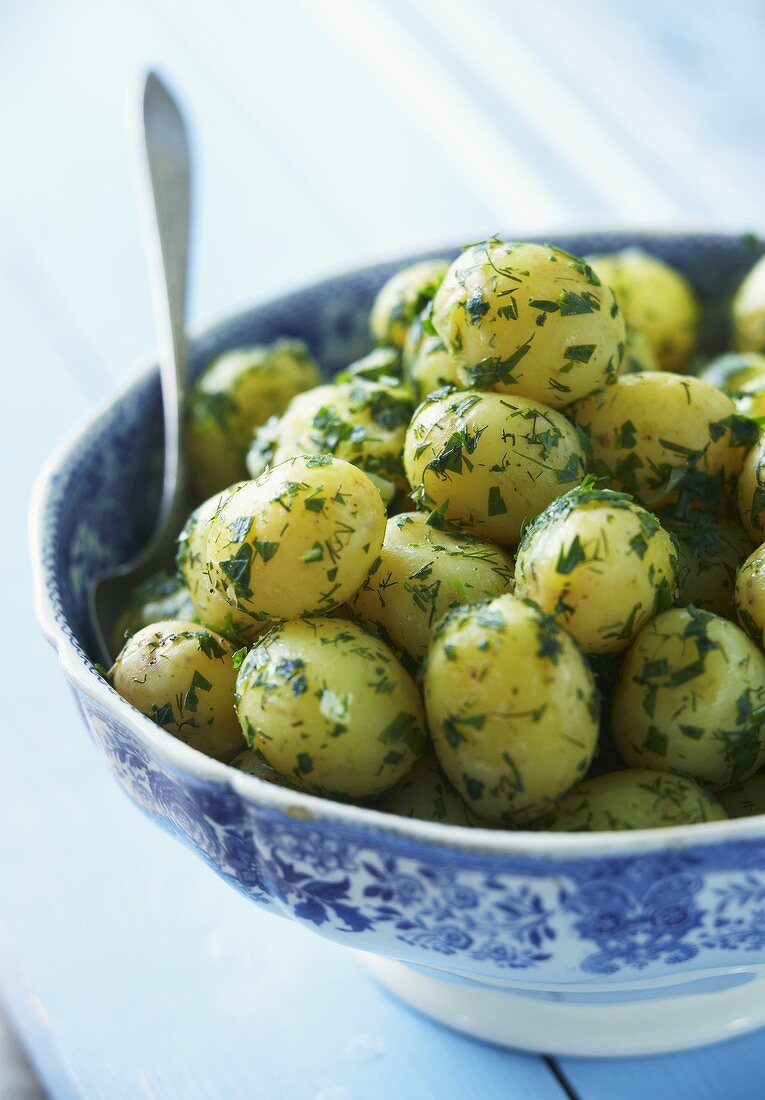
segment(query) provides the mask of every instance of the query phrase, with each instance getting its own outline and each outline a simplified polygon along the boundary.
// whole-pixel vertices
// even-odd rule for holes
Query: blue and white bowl
[[[89,660],[88,588],[104,569],[129,558],[148,536],[158,500],[162,433],[158,374],[152,366],[98,414],[51,461],[39,480],[33,504],[32,533],[39,619],[80,702],[91,733],[128,796],[160,825],[196,850],[215,871],[258,904],[359,951],[379,980],[411,1003],[445,1023],[496,1042],[557,1054],[614,1055],[680,1049],[729,1037],[765,1024],[765,817],[651,831],[590,835],[506,833],[409,820],[281,789],[198,754],[136,711],[105,682]],[[329,373],[367,350],[366,319],[374,292],[403,260],[350,273],[252,309],[209,331],[192,345],[192,370],[231,346],[289,335],[304,338]],[[724,347],[725,299],[765,246],[752,238],[703,235],[600,234],[555,239],[576,255],[638,243],[673,263],[690,277],[707,309],[708,339]]]

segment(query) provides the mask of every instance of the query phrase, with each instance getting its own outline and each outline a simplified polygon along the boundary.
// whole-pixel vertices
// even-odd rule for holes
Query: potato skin
[[[738,415],[731,398],[699,379],[666,372],[645,372],[620,377],[612,387],[577,404],[569,411],[576,423],[585,431],[593,448],[593,472],[608,477],[613,487],[630,493],[651,509],[679,501],[685,511],[690,505],[720,511],[732,489],[753,438],[752,422]]]
[[[624,354],[620,370],[620,375],[639,373],[646,371],[658,371],[660,367],[655,354],[645,334],[634,329],[627,328]]]
[[[419,262],[403,268],[391,277],[378,292],[370,312],[370,334],[377,343],[403,348],[409,328],[415,319],[433,298],[449,266],[449,261],[445,259],[434,259]]]
[[[559,832],[592,832],[660,828],[713,821],[725,820],[727,815],[717,799],[686,777],[636,768],[623,770],[584,780],[565,796],[540,825],[544,830]]]
[[[318,618],[282,623],[272,628],[251,650],[240,669],[236,687],[237,712],[249,746],[257,750],[264,763],[307,792],[347,799],[375,796],[387,790],[411,769],[425,746],[426,730],[422,701],[414,681],[384,642],[358,623],[340,619]]]
[[[658,519],[631,500],[628,495],[584,487],[574,490],[557,500],[527,529],[516,557],[516,594],[530,598],[552,615],[575,637],[586,653],[605,654],[625,649],[648,620],[672,603],[678,584],[677,551],[670,535],[663,529]]]
[[[550,502],[581,481],[586,469],[586,452],[576,430],[562,414],[528,398],[466,390],[436,394],[419,406],[407,431],[404,458],[406,472],[420,507],[438,510],[449,523],[505,546],[517,544],[524,521],[539,514]]]
[[[731,310],[731,318],[733,330],[733,345],[741,351],[750,351],[765,352],[765,255],[756,263],[742,281],[733,299]]]
[[[180,740],[207,755],[226,762],[243,748],[243,739],[234,710],[234,693],[236,674],[232,658],[234,647],[227,639],[198,624],[177,620],[166,620],[145,627],[127,641],[109,673],[110,680],[116,691],[135,707]]]
[[[296,396],[276,423],[268,425],[256,438],[248,456],[248,468],[253,476],[258,477],[268,465],[275,465],[299,455],[331,454],[355,465],[381,484],[390,483],[392,492],[396,489],[409,490],[403,468],[402,455],[406,430],[415,408],[414,395],[407,387],[360,379],[349,382],[323,385]]]
[[[712,614],[689,607],[665,611],[644,627],[625,657],[613,702],[612,721],[617,746],[628,767],[644,767],[688,776],[714,792],[746,779],[765,763],[765,656],[737,625]]]
[[[741,783],[719,792],[718,797],[727,814],[731,818],[739,818],[765,814],[765,774],[758,773]]]
[[[433,301],[432,323],[444,344],[458,363],[465,386],[528,397],[557,409],[607,385],[618,373],[625,340],[625,324],[613,295],[587,263],[552,246],[490,240],[468,247],[449,269]]]
[[[493,597],[513,588],[513,562],[500,548],[489,542],[466,535],[457,537],[431,527],[423,513],[406,513],[389,518],[379,560],[350,604],[351,609],[373,629],[381,630],[397,648],[419,661],[425,657],[430,643],[433,627],[448,609],[456,604]]]
[[[657,257],[637,248],[629,248],[612,254],[591,256],[587,259],[602,281],[613,289],[628,327],[645,335],[661,370],[680,371],[686,366],[696,346],[700,315],[699,305],[690,283],[680,272]]]
[[[319,369],[302,340],[281,339],[268,346],[241,347],[222,354],[210,363],[196,382],[190,395],[188,443],[193,485],[199,498],[208,497],[246,476],[245,459],[254,428],[283,411],[293,395],[320,383],[321,377]]]
[[[461,388],[457,362],[452,357],[439,336],[426,332],[419,318],[414,321],[409,330],[403,352],[403,377],[422,401],[428,395],[447,385]]]
[[[240,644],[249,644],[269,627],[269,623],[232,604],[213,583],[208,565],[207,544],[212,522],[227,501],[247,483],[239,482],[214,495],[191,512],[177,540],[176,553],[176,566],[189,591],[193,609],[192,617],[206,626]]]
[[[765,543],[749,556],[739,569],[736,579],[734,599],[738,620],[745,631],[761,645],[765,648]]]
[[[477,821],[435,760],[426,752],[408,773],[375,804],[375,809],[409,818],[467,826],[475,825]]]
[[[659,515],[664,529],[674,536],[679,554],[679,574],[682,580],[677,594],[680,601],[735,621],[736,615],[734,592],[737,570],[752,549],[751,540],[739,523],[705,513],[690,513],[688,520],[679,520],[670,515]]]
[[[424,680],[426,709],[434,747],[441,766],[471,810],[492,821],[520,825],[536,820],[587,771],[595,749],[598,731],[598,704],[593,675],[573,639],[533,603],[505,594],[493,600],[452,609],[438,626],[426,663]]]
[[[736,507],[742,524],[756,545],[765,541],[765,430],[761,430],[757,440],[744,459],[736,490]]]
[[[385,508],[380,494],[368,477],[353,465],[330,456],[300,456],[277,465],[256,480],[245,484],[226,501],[211,520],[207,543],[208,571],[215,588],[238,610],[262,621],[324,614],[348,600],[359,589],[381,548],[385,530]]]

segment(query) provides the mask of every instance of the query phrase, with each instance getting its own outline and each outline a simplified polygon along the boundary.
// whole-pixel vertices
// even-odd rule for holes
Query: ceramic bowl
[[[158,499],[162,428],[157,370],[152,366],[96,415],[51,461],[39,480],[33,505],[32,534],[39,619],[78,698],[93,737],[126,794],[159,825],[193,848],[216,872],[259,905],[359,951],[379,980],[412,1004],[445,1023],[490,1040],[552,1054],[614,1055],[679,1049],[742,1033],[765,1022],[765,817],[652,831],[591,835],[508,833],[409,820],[281,789],[196,753],[136,711],[103,680],[88,657],[87,588],[104,569],[129,558],[147,537]],[[367,350],[366,319],[375,290],[407,258],[334,278],[241,314],[208,332],[192,344],[192,370],[230,346],[288,335],[304,338],[329,374]],[[555,239],[577,255],[636,243],[669,260],[690,277],[707,309],[708,347],[725,347],[725,300],[765,246],[749,237],[694,235],[586,234]]]

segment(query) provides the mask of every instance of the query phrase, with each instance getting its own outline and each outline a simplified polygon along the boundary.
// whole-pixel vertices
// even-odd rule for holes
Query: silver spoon
[[[143,172],[142,205],[145,211],[144,236],[159,344],[159,355],[164,422],[164,473],[162,495],[154,532],[148,544],[131,560],[101,576],[94,584],[90,594],[91,624],[99,661],[108,668],[112,663],[115,626],[133,588],[172,560],[173,541],[185,518],[184,422],[183,409],[187,370],[185,315],[191,179],[190,144],[187,129],[178,104],[156,73],[148,72],[143,85],[140,122]]]

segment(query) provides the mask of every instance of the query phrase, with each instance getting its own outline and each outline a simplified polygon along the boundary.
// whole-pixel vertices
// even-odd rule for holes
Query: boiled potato
[[[193,608],[191,617],[240,644],[250,643],[270,625],[259,617],[255,617],[245,608],[233,605],[213,583],[207,563],[207,545],[211,524],[225,503],[247,483],[239,482],[220,493],[216,493],[192,512],[177,539],[176,566],[189,591]]]
[[[739,818],[765,814],[765,774],[760,773],[750,777],[744,782],[719,792],[718,798],[730,818]]]
[[[375,809],[409,818],[468,826],[473,825],[477,820],[433,758],[426,752],[407,775],[402,779],[376,803]]]
[[[692,607],[665,611],[644,627],[626,656],[614,699],[612,718],[615,740],[623,758],[629,767],[643,767],[689,776],[714,791],[742,781],[759,769],[765,761],[765,655],[735,623]]]
[[[256,619],[286,619],[325,613],[345,602],[360,588],[380,550],[385,532],[385,508],[378,490],[365,474],[348,462],[326,456],[299,456],[273,467],[256,480],[247,483],[225,501],[210,522],[207,543],[207,569],[214,586],[234,608]]]
[[[625,350],[619,374],[626,374],[639,373],[645,371],[656,371],[660,369],[658,361],[650,343],[644,333],[628,328],[626,334]]]
[[[735,606],[739,621],[748,634],[765,647],[765,543],[749,556],[739,569],[735,584]]]
[[[145,627],[130,638],[117,658],[109,674],[110,681],[117,692],[156,723],[193,748],[217,759],[228,761],[243,747],[243,739],[234,709],[234,694],[236,675],[233,659],[234,647],[227,639],[193,622],[167,620]]]
[[[534,604],[505,593],[493,600],[460,607],[449,612],[436,629],[425,667],[425,703],[433,744],[441,766],[471,810],[492,821],[520,825],[538,818],[588,770],[598,737],[598,703],[593,675],[572,638]]]
[[[740,521],[756,545],[765,541],[765,430],[761,430],[757,440],[744,460],[736,490],[736,504]]]
[[[161,620],[176,619],[189,620],[195,618],[195,612],[188,587],[181,578],[161,570],[134,588],[125,608],[119,618],[114,633],[115,652],[121,648],[126,638],[144,627]]]
[[[379,343],[392,345],[397,348],[402,348],[410,325],[433,298],[449,266],[449,261],[445,259],[434,259],[419,262],[405,267],[392,276],[382,287],[375,298],[370,315],[370,330],[372,338]]]
[[[395,385],[400,381],[401,373],[401,351],[392,347],[383,346],[374,348],[363,357],[353,362],[333,377],[334,382],[346,382],[360,380],[375,382],[384,382],[390,385]]]
[[[419,505],[436,510],[447,522],[504,545],[513,545],[518,541],[524,521],[539,514],[556,497],[580,482],[585,472],[586,453],[575,429],[562,414],[528,398],[471,391],[435,394],[418,408],[406,434],[404,465]]]
[[[255,748],[246,748],[229,762],[232,767],[242,772],[290,790],[303,790],[298,784],[290,779],[281,775],[268,765],[259,749]]]
[[[704,513],[691,513],[687,520],[679,520],[670,516],[660,516],[662,526],[675,537],[679,555],[679,572],[681,581],[677,597],[684,603],[691,603],[700,608],[731,619],[735,619],[734,591],[737,571],[741,563],[751,550],[751,541],[739,523]]]
[[[698,379],[669,372],[645,372],[620,377],[612,387],[577,404],[570,413],[587,434],[592,446],[595,472],[609,477],[614,487],[628,492],[651,508],[678,501],[683,512],[690,506],[720,510],[732,489],[753,436],[753,423],[737,414],[731,398]]]
[[[192,480],[199,497],[207,497],[246,476],[245,459],[254,428],[266,422],[270,416],[281,413],[294,395],[319,383],[320,373],[305,344],[300,340],[282,339],[269,346],[243,347],[224,353],[209,364],[195,384],[190,395],[188,443]]]
[[[720,389],[731,397],[738,412],[753,418],[765,417],[765,355],[755,352],[729,352],[710,362],[700,374],[701,379]]]
[[[765,354],[754,352],[727,352],[711,360],[700,372],[698,377],[733,397],[737,395],[742,385],[754,381],[758,381],[765,385]]]
[[[379,557],[362,587],[351,602],[351,610],[375,629],[381,630],[399,648],[418,661],[424,658],[429,646],[433,626],[452,605],[496,596],[513,588],[513,561],[492,543],[465,535],[458,537],[433,528],[422,513],[400,514],[388,520],[384,541]]]
[[[646,622],[659,611],[672,605],[678,584],[677,553],[671,537],[656,517],[633,502],[628,495],[590,488],[587,484],[556,501],[529,526],[518,549],[516,564],[516,593],[530,598],[564,625],[586,652],[600,654],[625,650]]]
[[[546,830],[562,832],[592,832],[659,828],[712,821],[725,820],[727,815],[717,799],[684,776],[664,774],[642,768],[634,768],[586,779],[565,796],[541,824]]]
[[[658,258],[638,248],[627,248],[616,253],[588,257],[589,262],[601,280],[613,290],[628,327],[642,333],[648,341],[661,370],[680,371],[687,363],[696,347],[700,315],[699,305],[690,283],[679,271]]]
[[[293,399],[276,426],[269,424],[263,433],[258,434],[248,456],[248,465],[251,475],[257,477],[269,464],[274,465],[301,454],[332,454],[364,470],[376,483],[386,499],[390,499],[396,489],[409,489],[403,470],[402,454],[407,426],[414,410],[414,396],[407,387],[360,380],[315,388]]]
[[[423,327],[421,321],[417,318],[410,328],[403,352],[403,376],[421,400],[431,393],[447,385],[460,386],[457,363],[449,353],[439,336],[428,333]]]
[[[490,240],[467,248],[450,267],[433,301],[431,323],[458,365],[464,385],[523,396],[559,408],[609,384],[619,370],[625,339],[624,320],[611,293],[587,263],[551,246]]]
[[[271,629],[250,651],[240,669],[236,691],[238,716],[249,746],[257,750],[264,763],[311,793],[357,799],[382,793],[409,771],[424,749],[426,730],[421,698],[414,682],[386,644],[360,624],[340,619],[321,618],[283,623]]]
[[[762,256],[752,268],[739,286],[732,303],[731,314],[734,346],[740,350],[747,350],[765,352],[765,256]]]

